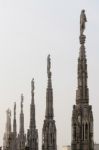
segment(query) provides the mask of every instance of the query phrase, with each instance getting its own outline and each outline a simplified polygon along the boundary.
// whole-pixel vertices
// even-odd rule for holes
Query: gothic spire
[[[36,125],[35,124],[35,110],[34,97],[34,88],[35,90],[34,83],[34,79],[32,79],[31,84],[31,98],[30,111],[30,129],[35,129]]]
[[[11,110],[9,109],[8,108],[6,112],[7,118],[6,123],[6,127],[3,139],[3,150],[6,150],[7,148],[10,149],[12,144],[12,137],[11,124]]]
[[[51,76],[52,74],[50,70],[51,68],[51,62],[50,55],[48,55],[47,60],[47,70],[48,82],[46,94],[46,118],[48,119],[49,118],[53,119],[53,94],[52,85]]]
[[[86,36],[83,34],[85,29],[85,22],[87,21],[85,13],[85,10],[83,10],[81,11],[80,20],[80,36],[79,38],[81,47],[80,45],[80,49],[78,61],[78,87],[76,95],[76,103],[79,104],[88,104],[89,100],[88,92],[87,81],[88,76],[87,73],[87,62],[85,48],[85,44],[84,46],[85,42]]]
[[[47,60],[47,67],[48,83],[46,93],[46,113],[44,122],[42,132],[42,150],[57,150],[57,142],[56,133],[57,131],[54,118],[53,111],[53,91],[52,87],[51,74],[51,70],[50,72],[51,66],[51,62],[50,55],[48,55]]]
[[[85,50],[85,40],[86,36],[84,34],[85,26],[85,22],[87,21],[85,13],[85,10],[83,10],[81,11],[80,20],[80,38],[79,36],[81,47],[80,45],[80,49],[78,61],[78,87],[76,95],[76,105],[73,105],[72,118],[72,135],[71,150],[94,150],[93,132],[93,118],[92,107],[93,106],[89,105],[89,97],[87,83],[87,77],[88,79],[87,70],[87,62]]]
[[[9,108],[6,112],[7,116],[6,128],[6,132],[9,133],[11,133],[11,110]]]
[[[27,144],[26,144],[28,149],[31,150],[38,150],[38,130],[36,128],[35,111],[34,96],[34,88],[35,90],[34,83],[34,79],[32,79],[31,84],[31,97],[30,112],[30,128],[28,129],[27,136]]]
[[[16,129],[17,131],[16,126],[16,101],[14,104],[14,113],[13,126],[13,132],[16,136],[16,131],[17,133]]]
[[[21,101],[20,105],[21,109],[20,116],[20,128],[18,136],[17,141],[18,150],[24,150],[25,149],[26,135],[24,132],[24,119],[23,106],[23,102],[24,98],[22,93],[21,95]]]
[[[14,111],[13,109],[14,113],[13,124],[13,140],[12,149],[17,150],[17,129],[16,116],[16,101],[14,104]]]
[[[21,133],[24,134],[24,119],[23,106],[23,102],[24,98],[22,93],[21,95],[21,102],[20,106],[21,106],[20,119],[20,135]]]

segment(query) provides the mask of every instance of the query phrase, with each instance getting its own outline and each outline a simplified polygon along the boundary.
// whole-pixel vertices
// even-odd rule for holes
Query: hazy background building
[[[68,146],[64,146],[63,145],[62,150],[71,150],[71,146],[69,145]]]
[[[94,150],[99,150],[99,144],[96,144],[95,142],[94,146]]]
[[[68,146],[64,146],[63,145],[62,150],[71,150],[71,146],[69,145]],[[99,144],[96,144],[95,142],[94,146],[94,150],[99,150]]]

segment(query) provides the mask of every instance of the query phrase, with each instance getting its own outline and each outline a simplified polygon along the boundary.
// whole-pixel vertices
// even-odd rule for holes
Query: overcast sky
[[[20,98],[20,94],[23,93],[24,95],[24,103],[25,125],[25,133],[29,125],[29,110],[31,98],[31,81],[34,76],[35,80],[35,93],[36,115],[36,124],[38,129],[39,135],[39,139],[40,147],[41,149],[42,130],[43,122],[45,114],[46,90],[47,83],[46,62],[46,58],[49,53],[51,54],[52,66],[53,93],[54,95],[54,114],[56,122],[57,132],[57,144],[60,149],[64,145],[71,144],[71,123],[72,107],[75,102],[77,83],[77,60],[79,52],[79,18],[81,9],[85,9],[87,18],[88,21],[86,25],[86,29],[85,33],[87,37],[86,40],[86,47],[88,62],[88,82],[90,98],[90,103],[93,107],[94,121],[94,140],[99,143],[99,40],[99,2],[96,0],[75,0],[77,1],[71,0],[0,0],[0,133],[0,145],[2,145],[2,141],[3,135],[5,128],[6,110],[9,106],[13,111],[13,104],[16,100],[17,106],[17,118],[18,124],[17,131],[19,128]],[[12,120],[13,118],[13,112],[12,114]]]

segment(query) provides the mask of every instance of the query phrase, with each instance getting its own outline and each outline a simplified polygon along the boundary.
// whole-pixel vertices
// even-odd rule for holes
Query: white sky
[[[39,0],[0,0],[0,133],[0,145],[2,145],[2,140],[5,127],[6,110],[9,106],[13,110],[13,104],[15,100],[17,103],[17,119],[19,123],[20,101],[20,94],[23,93],[25,98],[24,102],[25,124],[25,132],[29,125],[29,110],[31,98],[31,80],[34,76],[35,80],[35,93],[36,115],[36,122],[39,133],[39,137],[40,149],[41,147],[41,142],[42,136],[41,136],[44,117],[45,113],[46,91],[47,82],[46,69],[46,58],[49,53],[51,54],[52,62],[52,70],[54,101],[54,111],[56,123],[57,131],[57,144],[60,149],[63,145],[70,144],[71,140],[71,121],[72,107],[75,102],[77,83],[77,61],[79,50],[79,18],[81,9],[85,8],[88,21],[86,25],[86,47],[88,62],[88,80],[90,99],[90,103],[93,107],[94,119],[94,136],[95,142],[99,142],[99,107],[99,63],[99,21],[98,17],[99,11],[99,2],[96,0],[82,0]]]

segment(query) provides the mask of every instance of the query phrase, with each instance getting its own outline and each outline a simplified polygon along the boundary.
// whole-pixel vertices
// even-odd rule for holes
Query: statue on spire
[[[7,115],[7,124],[6,128],[7,132],[11,132],[11,110],[9,109],[6,111]]]
[[[16,101],[14,104],[14,118],[16,115]]]
[[[33,92],[35,88],[34,85],[34,77],[31,82],[31,88]]]
[[[80,19],[80,35],[83,35],[83,33],[85,29],[85,24],[87,21],[86,15],[85,12],[84,8],[81,12]]]
[[[21,94],[21,111],[23,111],[23,101],[24,97],[23,99],[23,94]]]
[[[51,70],[50,72],[51,66],[51,64],[50,53],[47,58],[47,70],[48,78],[51,74]]]
[[[7,111],[6,110],[7,116],[8,121],[10,117],[11,119],[11,110],[9,109]]]

